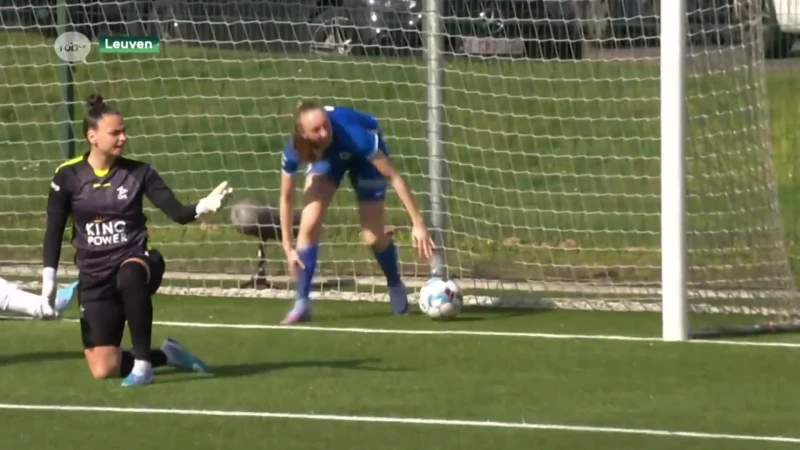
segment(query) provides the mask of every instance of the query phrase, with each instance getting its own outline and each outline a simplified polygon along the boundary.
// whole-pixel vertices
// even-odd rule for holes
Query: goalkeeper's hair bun
[[[87,97],[86,102],[89,108],[83,120],[83,127],[84,135],[86,136],[89,130],[96,130],[98,122],[106,115],[118,115],[120,114],[118,110],[112,106],[104,102],[103,97],[98,93],[93,93]]]
[[[92,93],[87,97],[86,102],[88,105],[90,109],[92,109],[104,104],[103,97],[98,93]]]

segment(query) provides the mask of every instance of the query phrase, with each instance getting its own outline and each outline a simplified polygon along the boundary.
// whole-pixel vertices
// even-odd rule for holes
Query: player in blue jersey
[[[406,288],[399,275],[397,250],[393,240],[384,232],[384,211],[387,186],[391,185],[397,193],[411,219],[413,244],[423,258],[428,259],[432,256],[434,248],[421,214],[415,204],[409,188],[392,164],[376,119],[370,115],[345,107],[323,107],[311,102],[301,102],[294,113],[294,132],[283,151],[280,211],[282,241],[290,271],[297,277],[297,293],[295,305],[280,324],[288,325],[311,319],[310,292],[317,261],[319,239],[325,212],[346,173],[356,196],[365,244],[369,245],[386,277],[392,311],[396,314],[408,313],[408,301]],[[294,176],[301,164],[306,164],[305,203],[297,236],[296,249],[292,244]]]

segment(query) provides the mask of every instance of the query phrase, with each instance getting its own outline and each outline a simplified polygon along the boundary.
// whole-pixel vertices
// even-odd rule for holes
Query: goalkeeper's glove
[[[56,292],[56,268],[45,267],[42,272],[42,292],[41,296],[47,299],[50,304],[52,304],[54,300]]]
[[[209,212],[216,212],[222,205],[226,196],[232,193],[232,188],[228,186],[227,181],[217,186],[209,195],[198,202],[195,209],[196,213],[196,218],[199,218],[200,216]]]

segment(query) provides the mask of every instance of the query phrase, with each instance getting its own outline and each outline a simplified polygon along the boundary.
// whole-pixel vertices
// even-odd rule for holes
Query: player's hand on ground
[[[228,186],[227,180],[219,185],[206,197],[199,201],[196,208],[197,216],[199,216],[209,212],[217,212],[222,206],[226,197],[232,193],[232,187]]]
[[[305,266],[300,259],[296,251],[294,249],[287,253],[287,264],[289,272],[292,278],[297,278],[297,268],[305,269]]]
[[[42,274],[42,291],[41,296],[45,298],[51,305],[54,302],[56,293],[56,273],[54,269],[50,268],[44,268]]]
[[[428,236],[427,228],[423,225],[418,225],[413,227],[412,232],[412,246],[417,249],[421,257],[426,260],[430,259],[433,255],[433,252],[435,248],[433,240]]]

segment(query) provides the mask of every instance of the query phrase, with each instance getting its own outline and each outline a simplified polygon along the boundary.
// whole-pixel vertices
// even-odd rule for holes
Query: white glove
[[[226,196],[232,193],[232,188],[228,186],[227,180],[215,188],[209,195],[198,202],[196,206],[196,218],[209,212],[216,212],[222,205]]]
[[[56,268],[43,268],[42,277],[42,292],[41,296],[45,298],[51,305],[55,299],[56,289]]]

